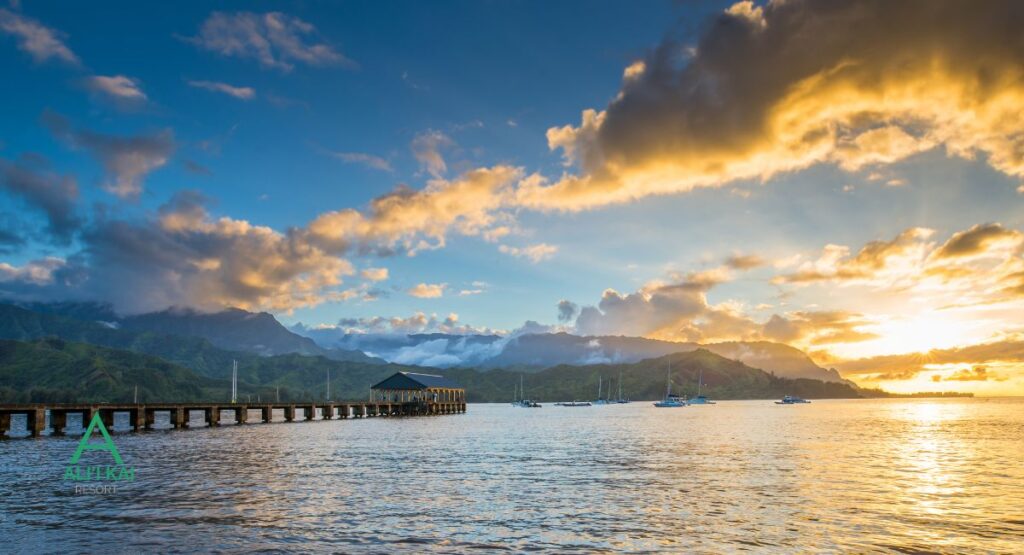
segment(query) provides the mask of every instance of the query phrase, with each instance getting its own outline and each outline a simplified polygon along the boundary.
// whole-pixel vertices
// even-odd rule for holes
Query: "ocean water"
[[[75,437],[0,441],[0,552],[195,552],[323,551],[393,553],[522,551],[581,552],[891,552],[1024,553],[1024,399],[819,400],[809,405],[778,406],[769,401],[739,401],[675,409],[656,409],[649,402],[595,407],[522,409],[504,405],[470,405],[466,415],[263,424],[187,430],[113,434],[125,463],[136,468],[135,480],[107,493],[78,494],[61,476],[79,440]],[[90,452],[80,462],[106,465],[107,453]]]

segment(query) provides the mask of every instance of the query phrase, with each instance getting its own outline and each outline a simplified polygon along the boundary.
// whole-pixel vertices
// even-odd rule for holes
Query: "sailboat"
[[[701,394],[702,378],[702,373],[703,371],[701,367],[699,374],[697,391],[697,395],[691,398],[687,402],[687,404],[692,405],[707,405],[716,404],[714,401],[710,400],[705,396]]]
[[[686,402],[678,396],[671,393],[671,371],[669,371],[666,379],[667,385],[665,398],[662,401],[653,403],[655,407],[664,408],[677,408],[686,406]]]
[[[523,377],[521,374],[518,396],[516,394],[514,385],[514,398],[512,404],[513,407],[530,408],[541,408],[540,404],[534,401],[526,399],[523,386]]]
[[[630,403],[630,400],[623,397],[622,390],[622,373],[620,372],[618,383],[618,392],[617,399],[614,401],[618,404],[625,404]]]
[[[609,400],[602,398],[602,378],[599,374],[599,386],[598,395],[596,401],[592,404],[597,405],[605,405],[610,404]]]

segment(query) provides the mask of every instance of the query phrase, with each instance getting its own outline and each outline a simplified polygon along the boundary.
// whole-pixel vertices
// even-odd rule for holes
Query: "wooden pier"
[[[83,429],[98,412],[106,428],[113,430],[114,413],[127,413],[133,431],[153,430],[157,412],[167,412],[173,428],[184,429],[189,427],[192,411],[203,411],[206,426],[212,427],[220,425],[222,413],[231,412],[235,424],[247,424],[253,411],[257,411],[256,422],[273,423],[274,410],[283,410],[285,422],[315,420],[319,415],[323,420],[374,417],[402,417],[457,414],[466,413],[465,401],[453,402],[420,401],[416,402],[355,401],[351,402],[237,403],[160,403],[134,404],[71,404],[49,403],[0,405],[0,438],[5,438],[10,426],[11,415],[26,414],[26,427],[31,437],[42,436],[47,429],[46,416],[48,411],[53,435],[64,435],[68,414],[81,414]]]

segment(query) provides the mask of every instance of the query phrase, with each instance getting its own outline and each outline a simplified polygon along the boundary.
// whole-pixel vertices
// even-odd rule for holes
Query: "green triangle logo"
[[[103,423],[99,412],[96,412],[91,421],[70,461],[72,465],[77,464],[84,451],[109,451],[117,465],[124,465],[123,461],[111,437]],[[90,439],[93,433],[97,428],[101,434],[104,441],[101,443],[91,443]]]

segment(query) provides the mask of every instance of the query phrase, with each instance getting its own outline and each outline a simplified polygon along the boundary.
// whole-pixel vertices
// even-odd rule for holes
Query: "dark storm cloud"
[[[67,245],[82,223],[76,212],[76,205],[78,198],[78,186],[73,176],[61,176],[48,169],[45,160],[30,155],[15,162],[0,159],[0,187],[21,200],[32,209],[42,211],[48,220],[47,231],[54,242]]]

